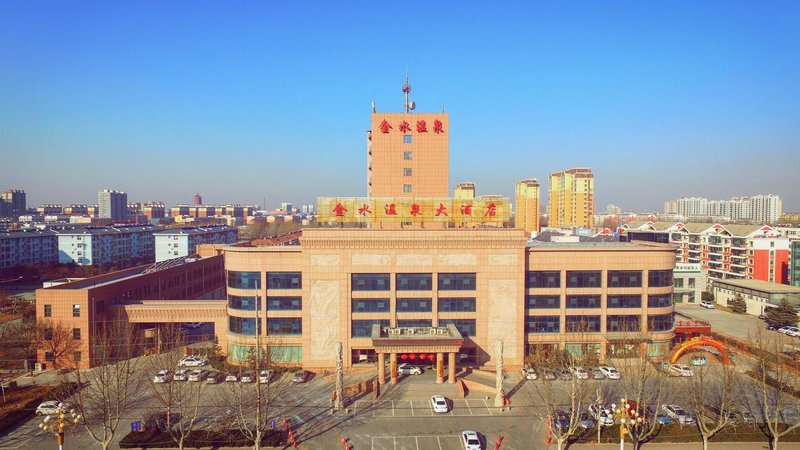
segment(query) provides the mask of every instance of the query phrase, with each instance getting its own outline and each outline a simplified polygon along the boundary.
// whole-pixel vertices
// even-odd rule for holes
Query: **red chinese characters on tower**
[[[339,217],[343,217],[348,210],[347,210],[341,202],[338,202],[334,208],[333,208],[332,212],[334,212],[335,216]]]
[[[485,216],[492,217],[496,217],[496,205],[493,201],[487,205],[487,209],[485,213]]]
[[[415,217],[421,214],[421,210],[420,205],[419,205],[415,203],[411,205],[410,214]]]
[[[416,124],[416,129],[418,133],[426,133],[427,131],[427,125],[425,120],[418,120]]]
[[[412,129],[407,121],[402,121],[400,125],[399,126],[399,130],[404,133],[406,133]]]
[[[443,125],[441,121],[437,119],[438,120],[434,120],[433,128],[433,132],[437,134],[440,134],[444,132],[443,127]]]
[[[358,208],[359,215],[364,216],[368,214],[372,214],[372,212],[368,204],[362,203],[362,206]]]
[[[389,204],[385,204],[384,206],[384,210],[386,215],[397,215],[396,207],[397,206],[393,203]]]
[[[460,208],[461,214],[465,216],[471,216],[471,212],[472,206],[471,204],[462,204]]]
[[[388,121],[384,119],[381,123],[379,127],[379,128],[382,133],[388,133],[390,128],[392,128]]]
[[[448,216],[448,213],[446,212],[446,208],[443,203],[440,203],[438,208],[437,208],[435,212],[435,216],[439,216],[443,214],[444,216]]]

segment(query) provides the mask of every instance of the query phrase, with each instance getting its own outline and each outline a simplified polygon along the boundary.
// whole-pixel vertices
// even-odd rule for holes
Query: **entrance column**
[[[456,353],[451,351],[448,355],[448,383],[452,384],[456,382]]]
[[[379,385],[383,385],[385,382],[385,354],[381,352],[382,353],[378,353],[378,368],[377,373]]]
[[[390,384],[397,384],[398,379],[397,360],[397,353],[390,353]]]
[[[444,367],[443,368],[444,358],[444,354],[441,352],[436,352],[436,383],[439,384],[443,383]]]

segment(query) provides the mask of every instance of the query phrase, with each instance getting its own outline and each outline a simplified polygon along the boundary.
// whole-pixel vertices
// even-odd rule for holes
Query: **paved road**
[[[745,341],[754,335],[756,330],[765,328],[765,322],[755,316],[747,314],[737,314],[718,309],[707,309],[695,304],[691,304],[677,303],[675,311],[684,314],[700,320],[706,321],[710,323],[713,330]]]

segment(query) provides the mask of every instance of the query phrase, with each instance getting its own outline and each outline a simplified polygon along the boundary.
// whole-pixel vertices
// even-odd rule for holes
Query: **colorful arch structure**
[[[687,350],[696,347],[709,346],[718,350],[722,357],[722,363],[726,365],[730,363],[729,354],[722,342],[713,338],[705,336],[700,336],[686,341],[676,348],[670,358],[671,363],[676,363],[679,359]]]

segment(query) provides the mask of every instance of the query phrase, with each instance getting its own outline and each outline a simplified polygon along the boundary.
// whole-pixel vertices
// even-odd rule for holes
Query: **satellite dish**
[[[416,105],[414,101],[411,101],[409,104],[409,108],[410,110],[414,110]]]

